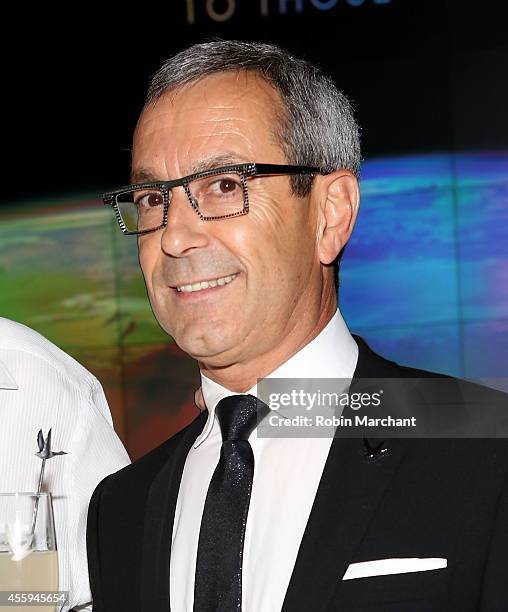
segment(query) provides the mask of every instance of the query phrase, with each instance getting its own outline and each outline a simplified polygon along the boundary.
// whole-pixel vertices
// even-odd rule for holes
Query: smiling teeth
[[[176,288],[178,292],[194,292],[213,287],[225,285],[231,282],[238,274],[231,275],[207,281],[198,282],[198,283],[181,286]]]

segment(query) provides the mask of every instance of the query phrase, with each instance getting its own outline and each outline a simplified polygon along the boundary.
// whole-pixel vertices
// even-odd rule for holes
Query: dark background
[[[3,10],[2,61],[2,195],[0,199],[0,315],[26,324],[45,335],[92,371],[103,384],[118,432],[132,457],[141,456],[194,418],[193,390],[200,384],[197,366],[158,326],[151,312],[137,261],[136,241],[120,234],[112,213],[100,202],[100,193],[128,182],[132,131],[143,104],[149,78],[169,55],[185,46],[214,37],[272,41],[322,66],[353,101],[362,130],[364,165],[361,212],[341,269],[340,306],[349,327],[383,355],[404,364],[471,378],[508,390],[508,242],[505,235],[508,224],[508,13],[507,2],[436,0],[175,0],[162,4],[125,4],[111,15],[110,5],[70,4],[56,10],[50,4],[11,4]],[[214,22],[225,11],[235,9],[229,19]]]
[[[310,0],[237,0],[229,4],[237,7],[229,20],[217,23],[207,13],[205,0],[178,0],[157,6],[146,3],[115,11],[114,16],[78,3],[51,15],[45,4],[7,19],[3,28],[11,29],[9,38],[4,35],[3,76],[5,109],[2,142],[6,155],[3,199],[11,201],[79,190],[100,190],[127,182],[131,134],[144,99],[149,78],[167,56],[185,46],[213,36],[273,41],[316,62],[336,78],[338,85],[354,101],[363,134],[363,152],[366,157],[416,152],[506,148],[508,141],[508,55],[507,36],[508,10],[504,2],[404,0],[339,0],[328,11],[321,10]],[[217,0],[209,4],[219,15],[228,9],[227,0]],[[194,24],[188,24],[189,7],[194,6]],[[269,15],[262,16],[263,3]]]

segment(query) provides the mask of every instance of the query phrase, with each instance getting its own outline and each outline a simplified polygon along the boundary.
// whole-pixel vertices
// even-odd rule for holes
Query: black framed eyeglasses
[[[173,187],[183,187],[191,205],[200,218],[205,221],[235,217],[247,214],[249,210],[248,180],[254,177],[282,175],[297,175],[328,174],[330,170],[314,167],[291,165],[245,163],[220,167],[196,173],[178,179],[167,181],[135,184],[102,194],[105,205],[112,205],[121,230],[125,234],[143,234],[161,229],[167,225],[168,211]]]

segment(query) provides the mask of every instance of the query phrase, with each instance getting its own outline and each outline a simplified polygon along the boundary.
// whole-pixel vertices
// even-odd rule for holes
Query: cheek
[[[160,244],[160,238],[158,242],[152,236],[146,235],[148,236],[141,237],[138,242],[139,256],[139,262],[148,289],[151,290],[153,282],[153,275],[160,247],[157,247],[157,244]]]
[[[248,217],[250,217],[251,225],[256,226],[258,230],[263,232],[274,231],[279,232],[284,225],[286,213],[282,204],[284,196],[279,190],[273,189],[270,191],[262,189],[258,185],[255,191],[251,189],[250,196],[250,204]]]
[[[266,198],[258,200],[247,216],[250,225],[243,232],[235,231],[235,252],[239,253],[248,271],[247,283],[251,282],[251,287],[256,287],[260,299],[267,305],[271,302],[281,300],[280,296],[289,293],[294,293],[297,289],[307,257],[307,249],[302,249],[301,240],[307,241],[307,237],[303,236],[301,221],[293,214],[297,211],[287,212],[281,211],[280,206]],[[270,291],[269,297],[261,292],[265,289]]]
[[[258,243],[271,254],[274,259],[273,264],[280,268],[293,268],[295,259],[300,260],[305,259],[313,247],[312,221],[306,208],[302,208],[309,203],[299,201],[286,194],[281,194],[278,199],[272,199],[268,197],[258,197],[248,216],[250,217]]]
[[[238,254],[249,272],[249,276],[259,276],[262,280],[274,275],[274,267],[278,268],[284,251],[283,246],[286,241],[284,221],[277,208],[276,203],[267,198],[258,198],[250,209],[249,213],[242,221],[242,226],[234,229],[231,233],[229,243],[231,250]]]

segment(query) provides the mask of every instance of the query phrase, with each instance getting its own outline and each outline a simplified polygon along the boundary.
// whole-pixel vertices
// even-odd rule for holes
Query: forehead
[[[169,166],[176,166],[183,171],[189,171],[188,165],[205,157],[222,156],[236,157],[240,160],[278,163],[284,161],[274,135],[278,113],[282,110],[279,94],[264,79],[252,73],[240,72],[227,72],[209,76],[195,83],[165,94],[156,103],[143,110],[135,130],[133,146],[133,170],[138,166],[164,164],[169,172]]]

